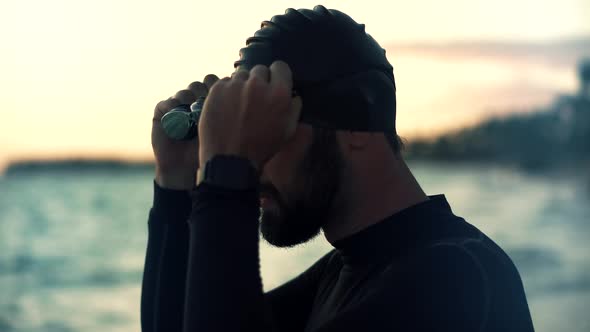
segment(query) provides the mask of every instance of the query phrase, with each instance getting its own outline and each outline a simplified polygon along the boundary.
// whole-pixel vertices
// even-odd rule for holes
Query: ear
[[[365,150],[370,142],[371,132],[351,131],[338,131],[339,139],[342,145],[342,147],[348,151],[358,151]]]

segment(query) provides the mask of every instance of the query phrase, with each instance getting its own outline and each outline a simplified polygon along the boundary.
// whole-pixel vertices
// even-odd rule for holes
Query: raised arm
[[[190,241],[189,270],[187,282],[187,298],[185,310],[185,331],[263,331],[262,283],[259,270],[258,225],[258,193],[254,190],[234,191],[202,184],[193,192],[194,202],[190,224]]]
[[[334,252],[329,253],[297,277],[283,285],[263,295],[262,281],[260,276],[258,222],[259,211],[258,204],[258,194],[256,190],[230,190],[203,183],[193,193],[194,203],[190,221],[190,262],[187,283],[187,299],[185,311],[185,331],[303,331],[313,303],[319,280]]]
[[[187,89],[179,91],[172,97],[157,104],[154,112],[151,138],[156,164],[156,171],[154,185],[154,202],[149,214],[148,229],[148,240],[142,285],[141,308],[141,323],[143,332],[168,331],[181,331],[183,319],[189,231],[187,222],[190,214],[191,204],[189,192],[195,185],[196,172],[198,168],[198,140],[176,141],[167,137],[162,128],[160,120],[165,113],[181,104],[192,104],[198,97],[207,95],[209,87],[213,85],[218,78],[213,75],[207,75],[203,82],[192,82]]]
[[[164,189],[154,182],[154,199],[153,206],[150,211],[148,225],[148,241],[143,276],[141,302],[141,323],[143,332],[162,331],[181,331],[182,327],[188,248],[188,226],[187,221],[190,214],[191,204],[188,191]]]
[[[200,159],[202,163],[199,179],[203,180],[193,193],[193,207],[190,220],[189,266],[184,331],[267,331],[271,328],[265,323],[263,291],[259,268],[258,227],[259,208],[258,177],[266,162],[274,156],[295,131],[300,110],[300,100],[291,98],[292,81],[290,68],[283,62],[275,62],[270,67],[256,66],[250,71],[237,71],[232,78],[221,79],[213,86],[205,104],[199,125]]]

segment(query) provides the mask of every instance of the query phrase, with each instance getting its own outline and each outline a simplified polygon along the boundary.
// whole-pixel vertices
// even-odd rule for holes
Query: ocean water
[[[0,178],[0,332],[23,331],[31,332],[102,331],[139,331],[140,287],[147,234],[146,221],[152,197],[152,173],[145,172],[112,174],[106,172],[44,173]],[[536,330],[541,332],[558,331],[590,331],[590,182],[590,177],[533,175],[505,168],[441,164],[415,163],[410,165],[428,194],[444,193],[456,213],[486,233],[508,252],[521,272]],[[321,237],[308,244],[290,250],[271,248],[263,242],[261,248],[262,274],[266,290],[272,288],[302,271],[331,247]]]

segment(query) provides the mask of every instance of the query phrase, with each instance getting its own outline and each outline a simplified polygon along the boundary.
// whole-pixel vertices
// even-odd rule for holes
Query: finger
[[[270,78],[270,73],[269,68],[263,65],[256,65],[250,70],[249,74],[251,78],[256,77],[260,79],[264,82],[268,82]]]
[[[225,77],[223,78],[218,80],[210,87],[209,92],[210,93],[212,93],[213,89],[215,89],[216,86],[218,86],[220,87],[230,82],[231,80],[231,78],[229,77]]]
[[[172,97],[169,98],[169,99],[161,101],[157,104],[155,109],[154,116],[154,120],[155,120],[159,121],[163,115],[169,111],[173,108],[181,104],[181,102],[176,99]]]
[[[228,77],[224,77],[216,82],[211,88],[209,92],[209,94],[206,100],[205,99],[205,104],[203,108],[204,115],[206,113],[204,112],[208,109],[207,105],[213,100],[220,97],[219,96],[219,95],[223,95],[223,87],[227,85],[232,80]]]
[[[232,75],[232,79],[241,80],[246,81],[250,75],[248,71],[243,69],[242,69],[235,71]]]
[[[204,77],[203,82],[209,91],[211,88],[219,79],[217,76],[213,74],[209,74]]]
[[[188,90],[192,91],[194,95],[196,98],[204,96],[207,96],[209,88],[202,82],[195,81],[190,84],[189,83]]]
[[[290,69],[288,64],[283,61],[278,60],[272,63],[269,68],[270,72],[270,82],[271,86],[275,87],[275,88],[284,86],[288,89],[290,95],[293,85],[292,78],[292,73]]]
[[[291,99],[290,112],[288,118],[288,122],[286,128],[286,134],[287,138],[294,134],[296,129],[299,122],[300,117],[302,108],[302,99],[298,96]]]
[[[186,89],[185,90],[181,90],[177,92],[174,96],[174,98],[181,102],[183,104],[189,104],[193,103],[196,99],[196,98],[195,94],[190,90]]]

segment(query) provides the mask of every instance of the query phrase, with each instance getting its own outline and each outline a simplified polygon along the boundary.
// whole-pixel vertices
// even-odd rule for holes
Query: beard
[[[276,202],[276,209],[261,209],[261,235],[270,244],[277,247],[292,247],[310,240],[317,236],[325,223],[330,216],[334,199],[340,187],[343,158],[339,150],[335,132],[319,129],[314,129],[313,140],[294,177],[293,188],[301,188],[298,192],[285,197],[270,183],[261,183],[260,192]]]

